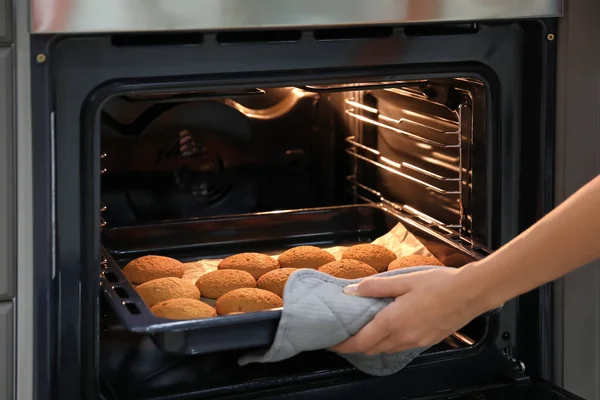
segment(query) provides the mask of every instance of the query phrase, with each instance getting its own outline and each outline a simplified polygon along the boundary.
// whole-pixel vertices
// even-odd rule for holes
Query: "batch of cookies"
[[[312,246],[299,246],[285,251],[276,259],[268,255],[257,253],[241,253],[222,259],[216,270],[200,276],[194,284],[184,279],[185,267],[180,261],[164,256],[144,256],[131,261],[123,269],[124,276],[134,285],[141,298],[157,317],[175,320],[188,320],[261,311],[282,307],[284,287],[289,277],[294,271],[304,268],[315,269],[335,277],[346,279],[355,279],[367,277],[388,270],[426,265],[443,266],[440,261],[431,256],[415,255],[398,258],[395,253],[383,246],[372,244],[359,244],[346,249],[339,260],[325,250]],[[200,298],[216,300],[215,308]]]

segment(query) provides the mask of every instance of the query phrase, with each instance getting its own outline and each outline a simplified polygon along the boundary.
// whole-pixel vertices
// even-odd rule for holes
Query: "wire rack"
[[[411,110],[412,118],[407,117],[395,118],[384,114],[379,109],[366,104],[362,95],[355,91],[351,97],[345,98],[345,110],[352,135],[344,139],[349,145],[346,151],[353,161],[353,175],[346,177],[351,185],[351,191],[356,201],[375,202],[383,203],[398,210],[403,211],[422,221],[435,226],[446,232],[458,231],[464,239],[464,222],[466,218],[463,197],[469,190],[469,172],[465,165],[465,147],[463,141],[471,137],[462,124],[469,116],[465,115],[470,110],[465,103],[461,104],[454,110],[455,120]],[[420,210],[415,206],[391,200],[379,191],[361,181],[357,172],[366,166],[394,175],[399,179],[397,184],[410,183],[418,186],[451,204],[456,208],[456,220],[441,220]],[[451,168],[447,168],[444,174],[428,169],[426,163],[416,164],[405,160],[393,159],[383,154],[376,146],[366,145],[364,141],[368,126],[375,127],[376,132],[384,132],[388,135],[397,135],[412,143],[431,149],[431,153],[442,152],[453,154]],[[436,107],[444,106],[428,99],[427,95],[413,88],[387,88],[382,90],[395,95],[410,97],[416,101],[434,103]],[[357,121],[361,127],[356,129]]]

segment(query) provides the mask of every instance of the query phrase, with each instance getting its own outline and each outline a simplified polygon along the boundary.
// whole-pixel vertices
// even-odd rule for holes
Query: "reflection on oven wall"
[[[102,149],[108,155],[102,164],[107,171],[102,177],[102,200],[107,207],[106,218],[111,220],[111,226],[144,222],[297,208],[323,205],[313,185],[315,179],[312,167],[315,163],[313,126],[316,118],[318,95],[293,88],[270,89],[258,96],[236,97],[175,103],[162,103],[152,99],[120,97],[108,103],[102,117]]]

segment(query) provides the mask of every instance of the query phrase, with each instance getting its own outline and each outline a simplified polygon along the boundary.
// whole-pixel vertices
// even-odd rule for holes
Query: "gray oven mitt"
[[[239,364],[244,365],[254,362],[277,362],[294,356],[302,352],[329,348],[348,339],[374,318],[377,312],[392,302],[392,298],[380,299],[351,296],[343,293],[343,288],[350,284],[359,282],[363,279],[349,280],[339,279],[314,270],[304,269],[294,272],[289,278],[284,291],[284,304],[282,314],[273,344],[267,351],[251,353],[240,358]],[[360,354],[340,354],[358,369],[370,375],[383,376],[397,373],[427,348],[417,348],[393,354],[382,354],[371,356]],[[391,271],[379,274],[377,276],[392,276],[441,267],[414,267]]]

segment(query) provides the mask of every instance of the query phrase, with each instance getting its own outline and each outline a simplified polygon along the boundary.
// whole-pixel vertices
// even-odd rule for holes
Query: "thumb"
[[[406,275],[400,275],[398,276],[390,277],[368,278],[357,284],[348,285],[344,289],[345,294],[363,297],[383,298],[386,297],[397,297],[408,293],[411,287],[411,278]]]

